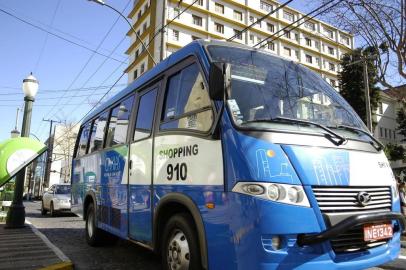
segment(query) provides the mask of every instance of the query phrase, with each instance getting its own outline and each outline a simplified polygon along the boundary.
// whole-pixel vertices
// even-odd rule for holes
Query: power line
[[[34,72],[36,73],[38,67],[43,55],[45,48],[46,47],[49,35],[50,34],[46,33],[45,40],[42,47],[38,58],[34,68]],[[60,0],[58,0],[56,7],[52,16],[51,22],[50,26],[52,27],[53,24],[59,7],[60,5]]]
[[[20,21],[37,29],[47,33],[60,39],[92,52],[104,57],[108,57],[108,56],[95,50],[83,45],[71,40],[64,37],[55,33],[51,32],[40,26],[36,25],[21,18],[1,8],[0,7],[0,12],[4,12],[3,13]],[[113,57],[108,58],[117,62],[124,63],[126,63],[122,61]]]
[[[267,14],[263,16],[259,19],[252,23],[248,26],[241,30],[241,33],[238,33],[227,39],[227,41],[231,41],[235,39],[235,38],[248,30],[255,25],[261,22],[268,17],[282,8],[286,6],[291,2],[294,0],[288,0],[283,4],[277,7],[276,9],[272,10]]]
[[[87,97],[95,95],[102,95],[102,93],[94,94],[94,93],[92,94],[81,95],[73,96],[56,97],[42,98],[36,98],[36,101],[50,100],[61,99],[72,98]],[[0,99],[0,102],[18,102],[22,100],[20,99],[8,100],[4,100]]]
[[[118,16],[111,26],[102,39],[99,43],[94,53],[91,54],[84,65],[76,76],[71,83],[68,88],[69,90],[73,86],[82,74],[96,54],[98,49],[100,48],[111,32],[119,20],[121,16]],[[50,109],[47,113],[45,117],[49,117],[52,112],[59,104],[59,99],[58,102],[56,102],[55,106]],[[131,2],[131,0],[129,0],[123,10],[123,12],[125,11],[128,6]],[[60,106],[57,112],[54,113],[53,116],[60,111],[63,107],[64,106]],[[41,123],[39,127],[40,128],[42,123]],[[100,66],[99,67],[97,70],[99,70]],[[92,76],[95,74],[94,72]],[[113,53],[112,51],[111,54]],[[103,64],[105,63],[104,61]]]
[[[200,0],[196,0],[190,4],[186,7],[167,23],[161,27],[158,31],[156,31],[146,46],[148,47],[153,41],[160,32],[162,32],[163,35],[163,30],[167,27],[177,19],[185,12],[189,9],[196,3]],[[179,2],[179,4],[183,1],[181,0]],[[163,49],[162,47],[161,49]]]
[[[323,13],[342,2],[344,0],[339,0],[338,2],[327,8],[310,17],[309,16],[323,8],[336,0],[331,0],[326,3],[313,10],[306,14],[302,17],[296,20],[284,27],[279,30],[275,33],[269,36],[263,40],[254,45],[253,47],[255,47],[267,41],[272,38],[272,40],[268,42],[267,43],[271,42],[275,40],[284,35],[284,33],[282,33],[282,35],[275,36],[279,33],[289,28],[289,32],[297,28],[301,25],[310,20]],[[306,17],[307,19],[298,24],[294,26],[293,25],[298,22]],[[260,48],[264,47],[266,45],[261,45]]]

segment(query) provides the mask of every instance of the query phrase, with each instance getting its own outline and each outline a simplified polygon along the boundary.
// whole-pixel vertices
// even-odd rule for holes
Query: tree
[[[405,152],[404,148],[400,145],[388,143],[385,147],[385,149],[384,150],[386,155],[390,161],[403,160],[404,158]]]
[[[406,79],[406,0],[342,0],[327,11],[326,15],[331,23],[342,29],[347,31],[361,38],[367,46],[373,47],[377,52],[380,48],[380,52],[377,56],[377,79],[384,87],[393,88],[389,82],[391,74],[388,71],[388,67],[392,66],[403,79]],[[330,0],[321,0],[325,4]]]
[[[354,109],[366,124],[366,107],[363,77],[363,64],[361,60],[360,62],[362,49],[357,49],[352,52],[344,55],[341,62],[342,68],[338,75],[339,81],[340,93]],[[379,89],[375,86],[377,82],[377,71],[372,59],[367,61],[368,73],[370,96],[371,111],[375,111],[379,102]],[[368,48],[362,52],[367,57],[375,52],[373,48]]]
[[[398,133],[399,134],[403,136],[402,140],[401,140],[402,142],[406,141],[406,111],[403,106],[402,108],[398,110],[397,114],[397,118],[396,121],[398,125],[397,127]]]

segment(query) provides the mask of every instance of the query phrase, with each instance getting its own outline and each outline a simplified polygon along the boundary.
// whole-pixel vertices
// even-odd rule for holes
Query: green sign
[[[0,187],[4,184],[17,174],[20,170],[24,168],[28,165],[40,155],[46,151],[47,147],[41,142],[30,138],[22,137],[12,138],[0,143]]]

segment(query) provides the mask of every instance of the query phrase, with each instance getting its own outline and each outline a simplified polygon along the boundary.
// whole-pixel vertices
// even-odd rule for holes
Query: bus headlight
[[[295,205],[307,207],[310,207],[310,204],[304,190],[302,186],[298,185],[281,184],[277,183],[255,182],[238,182],[234,187],[232,191],[235,192],[253,196],[267,200],[275,201],[277,202]]]

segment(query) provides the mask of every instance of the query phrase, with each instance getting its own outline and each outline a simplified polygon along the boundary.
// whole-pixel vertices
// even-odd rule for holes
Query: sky
[[[129,45],[129,38],[125,36],[129,28],[128,24],[110,9],[85,0],[0,0],[0,142],[10,137],[10,132],[15,126],[17,108],[23,109],[22,80],[32,72],[40,83],[33,110],[31,129],[32,136],[38,137],[41,141],[45,141],[49,132],[49,122],[44,122],[43,119],[75,123],[81,119],[113,84],[119,79],[127,65],[128,61],[125,52]],[[289,5],[303,12],[307,12],[316,7],[319,1],[301,0],[295,0]],[[133,0],[105,0],[110,4],[127,15],[132,8]],[[108,96],[113,95],[126,86],[128,76],[124,75],[117,83],[116,87],[111,90]],[[22,115],[21,111],[17,130],[21,130]]]

